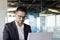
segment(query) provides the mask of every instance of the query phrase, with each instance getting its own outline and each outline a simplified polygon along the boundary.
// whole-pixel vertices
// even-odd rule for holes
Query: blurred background
[[[4,1],[0,1],[1,2],[0,5],[0,30],[1,28],[0,32],[2,32],[2,33],[0,33],[1,35],[3,32],[4,25],[5,23],[10,22],[15,20],[15,13],[14,13],[17,7],[20,6],[28,8],[27,9],[27,14],[28,12],[26,19],[24,23],[25,23],[31,26],[32,32],[53,32],[53,40],[60,40],[60,0],[2,0]],[[2,34],[0,38],[1,38],[1,40],[2,40],[2,36]]]

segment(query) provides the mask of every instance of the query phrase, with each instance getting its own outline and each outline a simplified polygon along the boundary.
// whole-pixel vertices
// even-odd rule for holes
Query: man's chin
[[[21,22],[19,22],[19,24],[24,24]]]

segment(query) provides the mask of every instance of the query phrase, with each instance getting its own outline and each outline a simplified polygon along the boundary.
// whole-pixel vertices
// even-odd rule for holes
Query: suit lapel
[[[24,25],[24,40],[25,38],[25,23]]]
[[[24,36],[25,40],[27,40],[28,31],[26,30],[27,28],[26,24],[24,24]]]
[[[19,40],[19,37],[17,27],[15,23],[15,21],[13,21],[13,26],[14,30],[17,40]]]

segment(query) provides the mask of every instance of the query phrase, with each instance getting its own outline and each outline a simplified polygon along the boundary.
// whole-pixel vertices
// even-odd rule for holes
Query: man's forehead
[[[16,14],[16,15],[25,16],[26,14],[26,13],[21,11],[17,11]]]

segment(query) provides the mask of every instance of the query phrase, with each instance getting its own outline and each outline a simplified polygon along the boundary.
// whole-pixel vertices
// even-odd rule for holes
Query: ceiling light
[[[54,14],[41,14],[38,16],[52,16]]]
[[[7,11],[14,11],[18,8],[16,7],[14,8],[8,8]]]
[[[58,10],[50,9],[48,9],[49,11],[57,13],[60,13]]]

